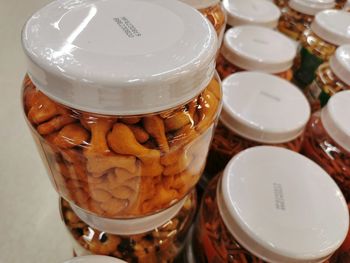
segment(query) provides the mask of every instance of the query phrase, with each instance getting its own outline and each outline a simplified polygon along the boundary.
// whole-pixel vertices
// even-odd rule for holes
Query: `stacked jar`
[[[211,22],[215,29],[218,37],[219,42],[218,43],[218,47],[220,47],[222,42],[223,37],[226,25],[226,14],[220,1],[221,0],[178,0],[189,5],[196,9],[200,12]]]
[[[305,89],[305,93],[311,105],[312,112],[318,111],[321,107],[325,106],[331,96],[338,92],[349,89],[350,87],[350,45],[344,45],[337,48],[335,53],[331,58],[329,62],[325,62],[319,66],[316,72],[316,77],[314,81]]]
[[[243,25],[257,25],[267,27],[273,29],[277,27],[278,21],[281,13],[278,7],[271,2],[263,0],[224,0],[223,3],[224,8],[227,14],[227,29],[238,26]]]
[[[326,10],[317,14],[311,25],[311,28],[304,31],[301,36],[300,40],[301,44],[301,49],[296,60],[295,67],[295,72],[293,77],[294,81],[299,87],[304,89],[308,85],[317,77],[315,73],[317,69],[323,62],[327,62],[335,52],[338,46],[346,44],[350,44],[350,32],[348,28],[350,23],[350,15],[348,12],[337,10]]]
[[[22,40],[28,63],[28,73],[23,84],[23,104],[25,116],[55,189],[71,205],[82,220],[103,232],[108,225],[104,220],[125,220],[126,226],[129,220],[139,219],[141,223],[144,217],[181,209],[184,200],[196,185],[203,171],[210,143],[221,108],[221,83],[215,71],[215,58],[217,50],[217,35],[210,22],[194,9],[178,1],[148,0],[135,1],[123,0],[101,0],[90,2],[54,1],[40,10],[30,18],[23,29]]]
[[[265,27],[249,25],[245,25],[243,26],[239,26],[229,29],[225,34],[223,44],[217,62],[217,70],[222,80],[223,79],[236,72],[249,70],[252,71],[258,71],[277,75],[288,80],[291,80],[293,75],[292,70],[293,61],[296,55],[297,49],[295,43],[280,33]]]
[[[282,9],[282,14],[278,26],[278,30],[294,40],[300,40],[301,36],[304,31],[310,27],[310,25],[314,19],[314,16],[319,12],[323,10],[334,8],[335,4],[335,0],[290,0],[287,6]]]
[[[299,263],[313,262],[317,263],[326,262],[339,247],[345,239],[349,226],[349,215],[346,202],[339,188],[324,170],[307,158],[297,153],[281,148],[269,146],[259,146],[244,151],[234,157],[229,163],[222,174],[213,179],[210,183],[203,197],[191,244],[188,248],[188,256],[196,263],[232,262],[239,263],[253,262],[258,263],[268,262]]]
[[[269,74],[254,72],[242,72],[231,75],[223,81],[223,108],[218,126],[213,139],[207,161],[205,177],[201,179],[203,180],[214,177],[216,173],[223,170],[230,159],[238,153],[248,148],[259,145],[271,145],[278,146],[298,152],[301,150],[304,135],[304,131],[310,116],[310,108],[307,100],[300,90],[295,86],[289,82],[283,79]]]

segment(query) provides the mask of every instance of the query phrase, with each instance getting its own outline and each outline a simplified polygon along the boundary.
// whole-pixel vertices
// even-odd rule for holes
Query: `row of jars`
[[[215,72],[215,61],[218,45],[225,19],[219,9],[215,9],[218,15],[206,14],[211,22],[221,24],[215,28],[195,10],[176,1],[153,0],[149,1],[109,0],[92,2],[56,1],[43,8],[30,18],[24,28],[22,35],[23,46],[28,59],[28,72],[23,85],[23,106],[27,121],[54,186],[63,199],[61,205],[63,219],[77,245],[76,253],[106,254],[132,262],[172,262],[182,248],[193,218],[196,205],[196,198],[193,189],[202,175],[213,134],[223,105],[224,110],[217,131],[222,129],[225,116],[235,122],[234,126],[242,128],[241,141],[258,136],[259,145],[267,137],[268,144],[286,144],[296,151],[300,150],[303,132],[310,113],[305,99],[293,85],[279,78],[261,73],[238,73],[232,76],[238,78],[242,85],[259,87],[262,82],[272,86],[271,90],[250,89],[252,93],[240,93],[241,99],[232,92],[237,108],[228,110],[222,94],[220,79]],[[279,101],[282,106],[277,117],[284,116],[282,127],[266,127],[260,135],[251,127],[266,117],[246,106],[266,106],[267,112],[273,112],[272,105]],[[286,41],[292,51],[286,52],[289,60],[282,63],[290,69],[297,48]],[[291,103],[298,104],[295,116],[289,112]],[[240,110],[247,113],[246,117],[235,119]],[[246,104],[249,96],[255,96],[257,101]],[[255,43],[266,44],[257,37]],[[255,145],[249,142],[242,149]],[[252,116],[253,122],[244,127]],[[204,13],[203,6],[196,6]],[[240,30],[238,26],[228,30]],[[278,87],[286,87],[282,93]],[[219,2],[215,1],[215,6],[220,7]],[[287,71],[286,80],[291,77]],[[338,246],[333,242],[333,250]],[[288,95],[296,100],[290,101]]]

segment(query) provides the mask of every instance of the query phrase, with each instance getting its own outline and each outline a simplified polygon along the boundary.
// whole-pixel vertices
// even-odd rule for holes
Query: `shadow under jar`
[[[71,206],[65,200],[61,199],[61,215],[67,229],[73,241],[75,253],[79,256],[93,254],[107,255],[119,258],[128,262],[149,263],[154,263],[173,262],[183,248],[196,210],[196,194],[194,190],[187,196],[186,196],[177,209],[170,208],[166,211],[150,216],[138,219],[120,220],[106,220],[103,222],[97,221],[85,222],[86,217],[80,219],[81,214],[76,214]],[[99,230],[101,226],[104,231]]]
[[[263,72],[277,75],[288,80],[292,79],[293,74],[291,70],[296,53],[296,44],[282,34],[271,29],[259,26],[247,25],[243,25],[232,28],[226,31],[222,47],[219,56],[218,56],[216,68],[222,80],[223,79],[234,73],[246,70]]]
[[[328,262],[329,258],[345,239],[349,225],[349,216],[346,202],[340,190],[328,174],[312,161],[297,153],[279,147],[259,146],[243,151],[231,160],[223,172],[211,181],[205,193],[200,207],[198,219],[195,225],[192,241],[187,248],[187,255],[193,255],[194,263],[214,263],[218,262],[253,263],[274,262],[293,263]]]
[[[209,153],[206,166],[205,173],[201,180],[214,177],[218,171],[222,171],[230,159],[238,153],[248,148],[259,145],[271,145],[278,146],[298,152],[300,152],[304,136],[304,131],[310,116],[310,107],[305,97],[299,89],[289,82],[275,76],[263,73],[253,72],[241,72],[230,76],[223,81],[223,109],[221,114],[219,123],[216,129]]]
[[[26,118],[55,188],[63,198],[88,212],[102,217],[115,218],[139,217],[155,213],[173,205],[184,197],[196,184],[202,173],[213,132],[221,107],[221,85],[214,68],[217,43],[216,33],[208,21],[194,9],[176,1],[153,1],[103,0],[94,3],[70,1],[64,3],[56,1],[34,14],[25,25],[23,32],[23,46],[28,58],[28,73],[23,86],[23,101]],[[89,24],[78,14],[88,12]],[[83,30],[77,26],[86,23]],[[189,23],[194,27],[182,27]]]
[[[218,37],[218,47],[220,47],[222,42],[223,37],[226,25],[226,14],[220,1],[221,0],[178,0],[189,5],[196,9],[204,15],[211,23],[214,27]]]
[[[315,20],[311,23],[311,28],[304,31],[300,37],[301,48],[295,61],[293,80],[299,87],[303,89],[313,81],[316,77],[316,70],[321,64],[328,61],[335,52],[338,46],[346,44],[350,44],[350,32],[348,28],[350,24],[350,13],[338,10],[326,10],[321,12],[320,12],[315,16]]]
[[[242,25],[257,25],[273,29],[277,27],[278,21],[281,13],[278,7],[271,2],[267,1],[255,0],[224,0],[223,3],[224,8],[227,14],[227,25],[226,29]]]
[[[342,91],[331,97],[327,105],[320,111],[313,114],[307,127],[303,149],[304,154],[324,168],[337,183],[343,192],[344,195],[348,202],[350,202],[350,124],[349,120],[350,104],[350,91]]]
[[[297,41],[300,40],[302,34],[305,30],[309,28],[314,18],[317,13],[324,10],[333,8],[335,5],[335,0],[290,0],[286,6],[282,10],[282,14],[279,21],[278,25],[278,29],[280,32]]]
[[[350,45],[344,45],[337,48],[335,53],[331,58],[329,62],[325,62],[319,66],[316,72],[316,77],[314,81],[305,89],[305,94],[309,101],[311,105],[312,113],[318,110],[326,105],[330,97],[336,93],[341,91],[350,89]]]

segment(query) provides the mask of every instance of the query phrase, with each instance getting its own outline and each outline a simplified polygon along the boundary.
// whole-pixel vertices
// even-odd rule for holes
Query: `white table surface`
[[[28,17],[37,9],[49,2],[48,0],[0,0],[0,122],[0,137],[1,141],[0,148],[0,263],[58,263],[72,257],[72,248],[66,231],[60,219],[58,208],[58,196],[51,185],[23,117],[20,105],[20,90],[21,82],[26,70],[26,66],[20,42],[21,28]]]

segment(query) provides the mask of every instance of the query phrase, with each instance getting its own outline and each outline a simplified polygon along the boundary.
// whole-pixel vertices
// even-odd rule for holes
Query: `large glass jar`
[[[259,26],[247,25],[239,26],[229,29],[225,34],[223,44],[218,58],[216,67],[221,79],[223,79],[234,73],[247,70],[264,72],[277,75],[288,80],[292,79],[293,74],[291,69],[296,53],[296,45],[289,39],[283,35],[271,29]]]
[[[278,7],[274,4],[272,2],[259,0],[223,0],[223,5],[227,14],[227,29],[241,25],[257,25],[267,27],[272,29],[276,28],[281,13]]]
[[[325,169],[334,179],[342,190],[346,198],[350,203],[350,124],[349,120],[350,104],[350,91],[342,91],[331,97],[327,105],[320,111],[313,114],[307,128],[303,150],[304,154],[313,160]]]
[[[304,88],[308,85],[312,83],[316,76],[315,72],[320,64],[328,61],[335,52],[338,46],[346,44],[350,44],[350,32],[348,28],[350,24],[350,14],[346,12],[337,10],[327,10],[319,13],[315,16],[315,20],[311,23],[311,28],[306,30],[302,33],[300,41],[301,43],[301,48],[295,63],[295,72],[293,77],[294,81],[300,88]]]
[[[215,174],[223,169],[231,158],[238,153],[248,148],[259,145],[271,145],[278,146],[298,152],[301,150],[304,135],[304,131],[310,116],[310,107],[305,97],[299,89],[289,82],[275,76],[263,73],[253,72],[242,72],[230,76],[223,81],[223,109],[220,118],[210,149],[207,161],[205,177],[212,178]]]
[[[300,40],[302,34],[304,30],[309,28],[313,20],[315,15],[320,11],[333,8],[335,5],[335,0],[290,0],[287,6],[282,9],[282,14],[279,21],[278,26],[278,30],[294,40]]]
[[[211,22],[215,29],[217,33],[218,39],[219,40],[218,47],[220,47],[222,42],[226,25],[226,14],[224,9],[220,1],[221,0],[178,0],[185,3],[195,8],[199,11]]]
[[[343,45],[338,48],[335,53],[331,58],[329,62],[326,62],[320,65],[316,71],[316,77],[314,81],[305,89],[305,93],[311,105],[312,112],[318,111],[321,107],[325,106],[331,96],[340,91],[350,89],[350,45]]]
[[[177,210],[170,208],[170,212],[166,211],[147,217],[139,219],[123,220],[110,220],[102,225],[96,225],[105,229],[103,231],[81,220],[69,204],[61,198],[61,214],[66,227],[73,241],[75,253],[79,256],[83,255],[92,254],[108,255],[122,259],[128,262],[149,263],[154,263],[173,262],[183,248],[196,210],[196,194],[193,190],[181,203]],[[96,224],[96,221],[91,222]],[[86,219],[86,217],[81,218]]]
[[[346,236],[349,225],[349,216],[345,200],[340,190],[328,174],[316,164],[300,154],[279,147],[259,146],[243,151],[231,160],[221,176],[214,178],[210,183],[204,195],[199,212],[199,216],[195,226],[192,242],[192,247],[187,247],[193,255],[196,263],[209,263],[224,262],[247,263],[279,262],[288,263],[325,262],[342,243]]]
[[[23,29],[23,46],[28,58],[28,74],[24,82],[23,98],[24,110],[28,124],[48,169],[49,176],[59,194],[68,201],[89,212],[102,217],[117,218],[137,217],[151,214],[171,206],[183,198],[195,185],[201,175],[218,115],[221,109],[221,90],[220,81],[214,71],[217,42],[216,33],[210,24],[199,12],[177,1],[143,0],[139,1],[119,0],[105,0],[90,2],[77,2],[72,0],[67,2],[56,1],[45,7],[31,17]],[[184,27],[190,23],[192,27]]]

